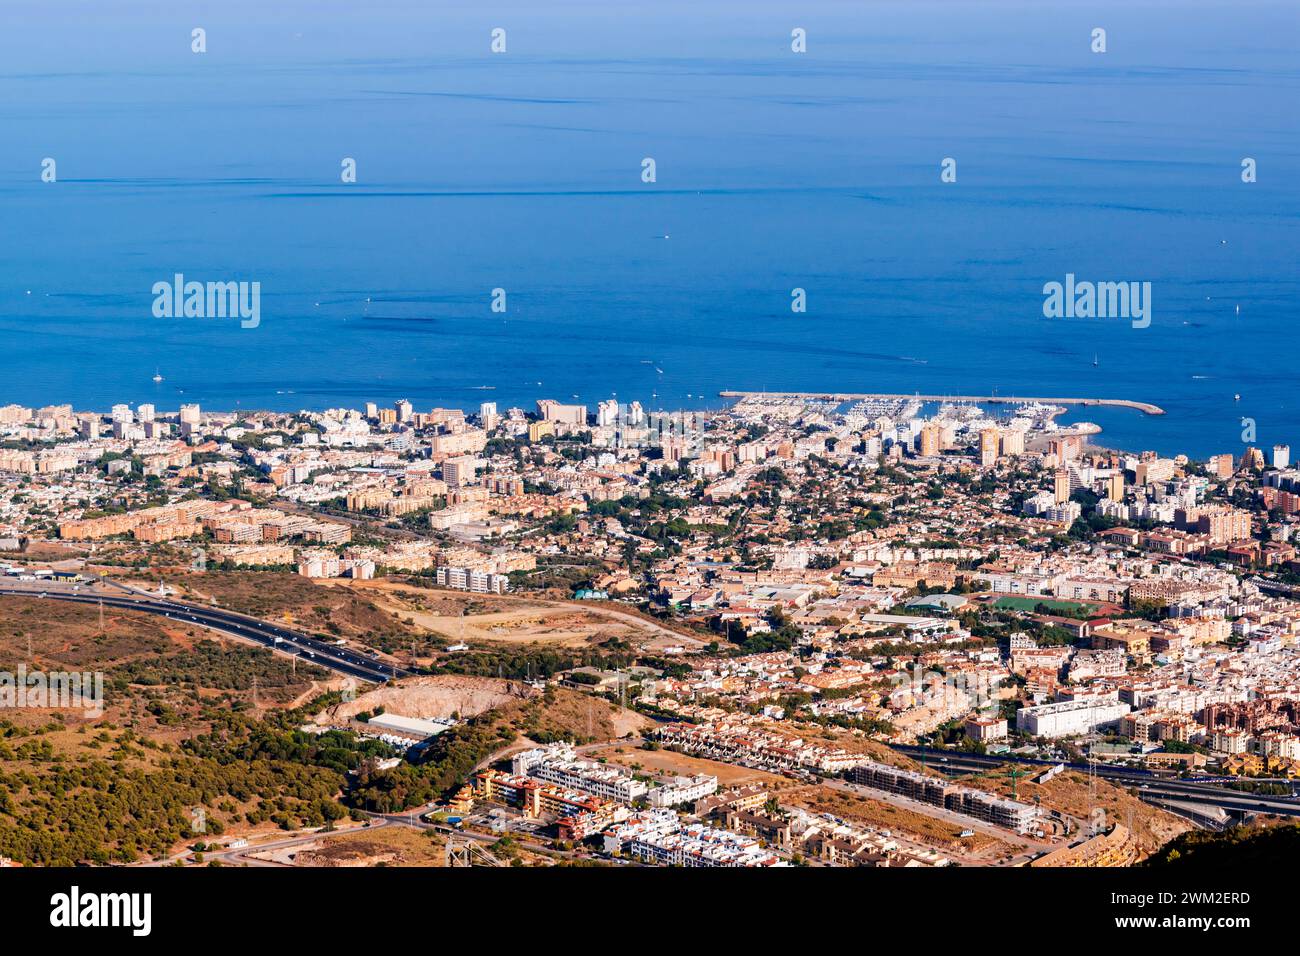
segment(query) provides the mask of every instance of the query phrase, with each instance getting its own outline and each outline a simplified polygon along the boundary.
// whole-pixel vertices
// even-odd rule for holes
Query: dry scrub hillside
[[[426,631],[409,623],[394,612],[382,609],[366,595],[347,589],[323,587],[306,578],[291,573],[267,572],[176,571],[154,575],[149,581],[137,580],[132,583],[156,588],[159,580],[175,590],[179,599],[201,604],[215,603],[222,608],[328,637],[348,639],[381,651],[427,651],[433,646]]]
[[[1107,826],[1116,822],[1122,823],[1135,833],[1139,847],[1144,854],[1149,854],[1178,835],[1193,828],[1189,822],[1162,809],[1148,805],[1127,790],[1100,779],[1095,781],[1095,797],[1086,775],[1075,772],[1062,772],[1044,784],[1032,783],[1029,778],[1021,778],[1016,786],[1017,798],[1024,803],[1040,800],[1043,807],[1067,814],[1088,825],[1096,808],[1105,812]],[[1002,794],[1008,797],[1012,795],[1011,781],[1003,771],[961,778],[960,784]]]
[[[364,712],[373,712],[382,707],[385,712],[409,717],[446,719],[479,717],[510,729],[511,738],[524,737],[545,742],[561,739],[587,742],[609,740],[640,732],[654,723],[643,715],[580,692],[554,687],[539,690],[523,682],[492,678],[443,675],[403,679],[393,684],[370,689],[348,702],[337,704],[313,717],[317,726],[336,724]]]
[[[312,690],[322,691],[332,678],[326,671],[308,663],[295,663],[268,650],[194,626],[140,612],[104,607],[102,621],[98,606],[7,596],[0,598],[0,670],[15,672],[21,663],[31,670],[103,673],[106,711],[96,722],[124,722],[141,732],[157,732],[162,740],[178,740],[199,725],[191,722],[205,705],[219,699],[227,704],[246,703],[259,708],[288,706]],[[48,720],[53,710],[22,708],[4,715],[14,722],[29,725]],[[65,709],[65,716],[79,720],[91,717],[80,709]]]

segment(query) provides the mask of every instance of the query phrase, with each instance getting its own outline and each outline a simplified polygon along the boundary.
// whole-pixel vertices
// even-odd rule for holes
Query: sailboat
[[[155,374],[152,379],[156,383],[160,383],[165,379],[161,375],[157,368]]]
[[[1096,368],[1099,364],[1098,357],[1096,353],[1094,355],[1094,359],[1092,365]]]

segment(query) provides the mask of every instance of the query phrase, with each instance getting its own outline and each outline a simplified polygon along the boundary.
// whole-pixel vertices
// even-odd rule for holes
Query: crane
[[[1023,771],[1016,767],[1014,767],[1005,774],[1011,781],[1013,791],[1012,796],[1013,800],[1018,799],[1018,791],[1017,784],[1019,779],[1029,775],[1027,771]]]

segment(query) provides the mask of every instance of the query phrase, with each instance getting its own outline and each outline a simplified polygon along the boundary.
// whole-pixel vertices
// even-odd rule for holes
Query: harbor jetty
[[[869,393],[791,392],[725,390],[718,393],[721,397],[740,399],[764,397],[815,400],[851,401],[870,400],[914,400],[926,402],[956,402],[1020,404],[1035,403],[1051,405],[1107,406],[1133,409],[1148,415],[1157,416],[1166,414],[1164,409],[1154,404],[1124,399],[1096,398],[1029,397],[1004,395],[988,396]]]

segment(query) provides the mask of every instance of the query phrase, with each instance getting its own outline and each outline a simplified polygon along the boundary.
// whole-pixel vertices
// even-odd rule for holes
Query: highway
[[[1160,797],[1242,813],[1262,813],[1300,817],[1300,802],[1293,798],[1246,793],[1221,787],[1214,784],[1157,775],[1147,771],[1116,767],[1098,763],[1095,767],[1096,776],[1118,784],[1138,789],[1143,797]],[[982,755],[904,745],[892,745],[894,749],[918,760],[924,754],[928,766],[933,769],[977,772],[1008,764],[1028,764],[1045,770],[1059,762],[1030,758]],[[1066,762],[1067,769],[1085,773],[1090,772],[1087,764]]]
[[[0,596],[21,596],[116,608],[158,615],[183,623],[195,624],[223,634],[257,643],[279,652],[298,657],[333,671],[368,682],[383,683],[390,679],[413,676],[411,672],[373,657],[285,627],[222,609],[188,604],[142,592],[133,592],[121,595],[52,582],[18,583],[0,579]]]

